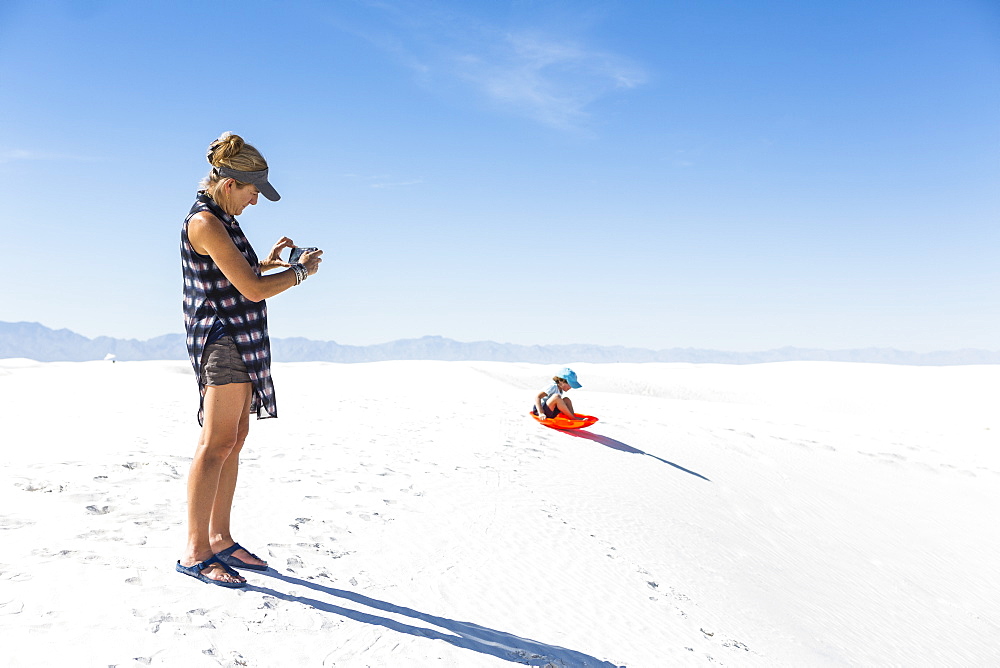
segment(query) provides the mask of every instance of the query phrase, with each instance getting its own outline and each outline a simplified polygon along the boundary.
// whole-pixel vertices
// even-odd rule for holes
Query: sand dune
[[[236,591],[200,584],[173,571],[183,543],[185,478],[197,436],[195,383],[187,362],[59,363],[0,360],[0,397],[6,410],[0,472],[0,648],[11,666],[661,666],[988,665],[1000,660],[1000,536],[995,519],[1000,481],[1000,366],[914,367],[818,362],[734,366],[678,364],[575,364],[584,389],[572,392],[578,409],[602,418],[586,433],[547,430],[525,416],[532,397],[554,369],[534,364],[454,362],[279,363],[274,370],[281,418],[254,422],[244,457],[234,515],[238,540],[271,562],[272,572],[246,574],[252,586]]]

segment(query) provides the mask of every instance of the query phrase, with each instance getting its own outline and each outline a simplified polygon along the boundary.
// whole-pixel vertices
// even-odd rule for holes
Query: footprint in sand
[[[23,610],[24,605],[21,601],[14,599],[4,602],[0,602],[0,615],[9,615],[20,614]]]
[[[23,520],[5,516],[0,516],[0,530],[12,530],[22,528],[33,525],[35,522],[28,520]]]
[[[94,529],[82,534],[77,535],[77,538],[83,540],[94,540],[112,542],[119,542],[124,541],[120,531],[111,532],[97,529]]]
[[[32,492],[40,491],[46,493],[58,492],[57,493],[65,491],[66,485],[51,483],[44,481],[31,480],[26,483],[15,483],[15,486],[20,487],[25,491]]]
[[[729,639],[722,642],[722,646],[737,649],[741,649],[748,652],[751,651],[749,647],[743,643],[733,639]]]
[[[296,518],[295,522],[289,525],[291,527],[296,531],[299,531],[303,525],[307,523],[312,521],[311,518]]]
[[[176,623],[186,621],[166,613],[159,613],[148,619],[149,626],[148,629],[151,633],[159,633],[162,624],[167,623]]]
[[[6,570],[0,570],[0,580],[3,580],[13,582],[22,582],[32,580],[32,575],[23,572]]]

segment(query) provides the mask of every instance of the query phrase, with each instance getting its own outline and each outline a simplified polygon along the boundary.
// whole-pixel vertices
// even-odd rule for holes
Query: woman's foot
[[[233,574],[226,569],[225,565],[216,561],[208,565],[200,571],[201,575],[213,581],[227,583],[238,584],[247,582],[244,578],[238,574]],[[189,558],[181,559],[178,563],[184,567],[189,568],[212,558],[215,554],[210,554],[203,559],[193,558]]]
[[[212,548],[223,560],[226,563],[237,568],[243,567],[255,570],[267,570],[268,566],[267,562],[261,559],[238,544],[235,541],[227,545],[221,543],[213,544]]]

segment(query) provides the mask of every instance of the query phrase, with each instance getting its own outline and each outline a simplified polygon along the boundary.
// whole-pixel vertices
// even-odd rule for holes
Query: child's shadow
[[[591,440],[613,449],[629,453],[649,456],[655,459],[687,473],[707,481],[712,482],[708,478],[696,472],[692,471],[677,464],[640,450],[622,442],[603,435],[595,434],[594,434],[581,429],[577,430],[565,430],[564,433],[576,437]]]
[[[466,622],[439,617],[348,591],[324,586],[317,583],[286,575],[271,568],[260,573],[295,586],[306,588],[331,598],[333,603],[282,592],[266,587],[248,585],[246,589],[260,592],[279,599],[308,606],[318,610],[414,636],[443,641],[455,646],[524,665],[541,666],[549,665],[590,666],[597,668],[618,668],[616,665],[577,651],[550,645]],[[350,601],[373,610],[398,615],[439,627],[417,626],[369,612],[337,604]]]

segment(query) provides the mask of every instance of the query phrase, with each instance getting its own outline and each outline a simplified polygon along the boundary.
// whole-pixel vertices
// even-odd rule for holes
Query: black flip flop
[[[205,575],[201,572],[213,564],[218,563],[225,569],[226,573],[234,577],[240,577],[238,573],[220,559],[218,555],[214,555],[206,560],[191,566],[182,566],[179,560],[175,566],[175,570],[183,574],[188,575],[207,583],[229,588],[241,588],[246,586],[247,582],[231,582],[216,580]]]
[[[266,565],[249,564],[232,555],[237,550],[242,549],[256,559],[261,559],[237,543],[230,547],[221,551],[215,555],[223,564],[235,568],[259,571],[266,571],[269,567]]]

